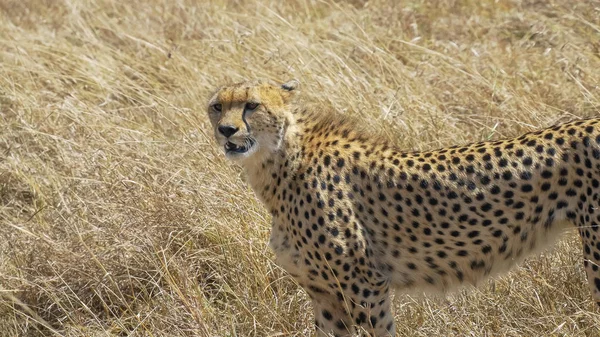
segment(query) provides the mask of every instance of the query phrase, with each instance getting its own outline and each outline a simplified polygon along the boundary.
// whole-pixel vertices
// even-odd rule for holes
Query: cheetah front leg
[[[334,336],[353,337],[357,336],[386,337],[395,335],[393,315],[391,308],[391,300],[389,286],[385,285],[383,289],[378,290],[364,290],[357,294],[352,291],[339,292],[335,295],[323,294],[324,293],[312,294],[316,328],[317,337]]]
[[[316,333],[316,337],[345,336],[351,336],[355,335],[352,328],[351,319],[350,315],[345,307],[332,296],[320,294],[313,297],[312,303],[314,312]]]

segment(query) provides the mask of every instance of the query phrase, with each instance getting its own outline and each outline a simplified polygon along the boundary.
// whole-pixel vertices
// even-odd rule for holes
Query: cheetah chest
[[[305,275],[306,270],[301,258],[301,254],[293,244],[290,237],[287,233],[274,223],[270,238],[269,245],[275,255],[275,262],[295,278],[299,278],[301,275]]]

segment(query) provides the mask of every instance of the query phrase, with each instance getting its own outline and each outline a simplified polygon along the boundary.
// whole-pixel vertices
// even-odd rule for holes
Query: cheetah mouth
[[[255,142],[251,139],[247,139],[244,143],[244,145],[238,145],[229,141],[225,143],[224,147],[226,154],[244,154],[248,152],[254,146]]]

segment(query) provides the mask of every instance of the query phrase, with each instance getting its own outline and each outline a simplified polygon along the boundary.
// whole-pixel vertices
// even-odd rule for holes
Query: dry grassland
[[[574,119],[600,114],[600,3],[596,0],[461,0],[360,1],[276,0],[234,1],[0,0],[0,336],[306,336],[312,332],[312,312],[306,295],[273,262],[267,243],[270,218],[243,180],[239,169],[224,160],[221,150],[214,145],[204,106],[215,85],[257,77],[281,80],[299,78],[304,94],[363,120],[406,149],[429,149],[491,138],[496,139]],[[440,298],[400,295],[395,299],[397,330],[399,336],[600,336],[600,312],[593,306],[583,271],[580,244],[573,231],[552,251],[528,260],[512,273],[471,290]]]

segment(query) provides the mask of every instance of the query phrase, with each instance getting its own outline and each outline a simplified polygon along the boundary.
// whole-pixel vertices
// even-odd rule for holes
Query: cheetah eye
[[[260,104],[253,102],[248,102],[247,104],[246,102],[245,109],[248,110],[255,110],[258,106]]]
[[[222,111],[222,104],[216,103],[218,104],[214,104],[212,107],[215,111],[220,112]]]

